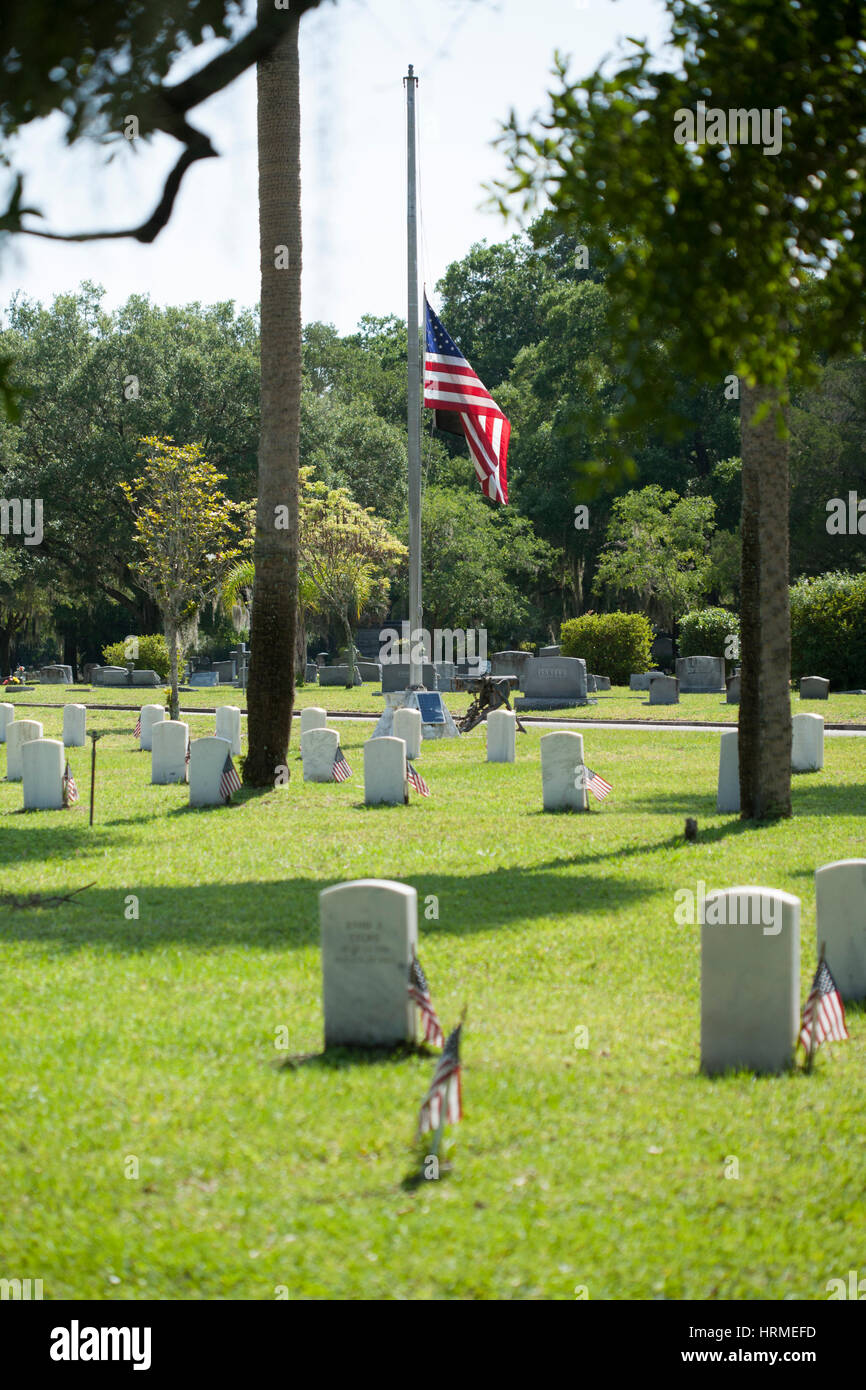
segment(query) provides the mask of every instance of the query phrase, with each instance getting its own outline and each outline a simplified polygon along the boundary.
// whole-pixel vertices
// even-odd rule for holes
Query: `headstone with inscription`
[[[333,772],[335,758],[340,745],[340,735],[335,729],[323,728],[312,728],[301,734],[300,744],[303,766],[303,781],[308,782],[328,783],[334,780]]]
[[[140,670],[136,669],[131,672],[131,682],[134,687],[145,688],[157,688],[164,683],[162,679],[154,670]]]
[[[723,692],[725,688],[725,659],[709,656],[691,656],[677,659],[674,667],[678,681],[681,694]]]
[[[516,708],[521,709],[565,708],[573,705],[587,704],[587,677],[585,660],[578,658],[566,658],[559,656],[541,656],[537,658],[529,658],[524,667],[522,688],[524,693],[523,698],[516,701]]]
[[[866,1000],[866,859],[851,859],[824,865],[815,872],[816,896],[817,953],[824,944],[827,963],[843,1000]]]
[[[788,893],[755,885],[712,892],[706,897],[701,928],[701,1068],[710,1075],[743,1068],[762,1073],[777,1073],[791,1066],[799,1025],[800,951],[800,899]]]
[[[65,764],[63,743],[59,740],[40,738],[24,742],[21,747],[22,761],[23,804],[25,810],[57,810],[63,808],[63,776]]]
[[[522,681],[524,669],[527,661],[531,659],[531,653],[519,650],[505,650],[493,654],[491,660],[491,676],[514,675],[518,678],[518,688],[522,688]]]
[[[211,688],[219,685],[219,676],[217,672],[212,670],[208,671],[203,670],[194,672],[190,675],[188,683],[191,688]]]
[[[380,736],[369,739],[364,746],[364,770],[365,804],[370,805],[381,804],[396,805],[408,803],[408,794],[406,745],[403,739],[390,736]]]
[[[816,676],[801,677],[799,694],[801,700],[810,699],[815,700],[819,699],[824,700],[828,699],[830,681]]]
[[[322,891],[319,896],[322,955],[325,1046],[392,1047],[413,1042],[415,1034],[415,1007],[408,995],[409,966],[417,944],[417,892],[408,885],[386,880],[366,879],[336,885]]]
[[[670,676],[653,674],[650,678],[649,685],[649,705],[669,705],[678,703],[680,690],[678,678]]]
[[[382,663],[382,692],[386,694],[406,690],[409,685],[410,668],[408,663],[386,661]],[[437,680],[435,667],[432,663],[425,661],[421,664],[421,684],[428,690],[437,690]]]
[[[7,781],[22,781],[22,748],[25,743],[43,738],[43,726],[41,722],[30,720],[17,720],[7,724],[7,768],[6,775]]]
[[[221,782],[226,760],[231,751],[229,741],[214,736],[195,739],[190,743],[190,762],[188,767],[189,785],[189,804],[193,807],[224,804],[225,799],[221,790]]]
[[[319,684],[323,687],[327,686],[348,687],[352,685],[358,686],[363,683],[362,677],[357,665],[354,669],[354,679],[350,678],[350,670],[347,664],[341,665],[325,666],[319,667]]]

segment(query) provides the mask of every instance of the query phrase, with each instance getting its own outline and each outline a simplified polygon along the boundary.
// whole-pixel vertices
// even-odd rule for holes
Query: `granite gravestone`
[[[361,674],[356,664],[354,671],[354,678],[350,680],[349,665],[335,665],[333,666],[323,666],[319,668],[319,686],[324,687],[329,686],[346,687],[353,685],[357,686],[363,683]]]
[[[725,691],[725,659],[709,656],[691,656],[677,659],[675,669],[681,694],[698,693],[716,693]]]
[[[826,960],[843,1000],[866,1000],[866,858],[833,862],[816,870],[816,944],[818,954],[824,944]]]
[[[799,694],[801,699],[824,700],[828,699],[830,682],[826,679],[814,676],[801,677]]]
[[[417,894],[414,887],[386,880],[366,879],[337,885],[322,891],[319,896],[322,955],[325,1046],[392,1047],[415,1041],[415,1007],[408,994],[409,967],[417,944]]]
[[[800,900],[789,893],[750,885],[708,894],[701,929],[701,1067],[708,1075],[741,1068],[761,1073],[775,1073],[791,1067],[799,1025],[800,952],[799,947]]]
[[[409,663],[382,662],[382,694],[403,691],[409,687]],[[426,661],[421,664],[421,684],[428,690],[437,690],[437,683],[435,665]]]
[[[518,709],[565,708],[574,705],[583,705],[587,703],[587,677],[585,660],[577,658],[564,658],[560,656],[542,656],[530,659],[525,663],[523,675],[523,698],[515,702]]]
[[[670,705],[678,703],[680,690],[678,678],[670,676],[653,674],[649,681],[649,705]]]

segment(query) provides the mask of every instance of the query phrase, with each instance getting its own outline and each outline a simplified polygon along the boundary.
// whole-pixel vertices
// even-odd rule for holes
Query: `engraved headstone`
[[[516,755],[516,714],[508,710],[498,709],[488,714],[486,720],[486,754],[488,762],[497,762],[514,763]]]
[[[410,669],[408,663],[403,663],[386,661],[382,663],[382,692],[387,693],[403,691],[409,687],[409,679]],[[433,664],[425,661],[421,665],[421,684],[428,690],[437,690],[436,670]]]
[[[189,743],[189,726],[183,721],[161,720],[152,727],[152,785],[164,785],[184,783],[187,779],[187,769],[186,756]]]
[[[81,704],[70,704],[65,706],[63,716],[63,744],[67,747],[84,747],[86,742],[86,707]]]
[[[64,746],[60,740],[40,738],[23,742],[21,747],[23,802],[24,810],[55,810],[63,808],[63,776],[65,765]]]
[[[414,1005],[408,996],[408,972],[417,941],[417,893],[413,887],[388,880],[367,879],[336,885],[322,891],[319,896],[322,955],[325,1046],[395,1046],[412,1042],[415,1034]]]
[[[370,738],[364,745],[364,771],[365,801],[366,805],[383,804],[396,805],[408,803],[408,795],[406,747],[404,740],[391,736]]]
[[[300,744],[303,766],[303,781],[308,782],[328,783],[334,780],[333,774],[334,762],[340,743],[339,733],[335,729],[321,728],[312,728],[301,734]]]
[[[542,736],[540,740],[543,796],[544,811],[576,810],[585,811],[587,807],[587,792],[580,776],[580,769],[583,765],[583,735],[572,731],[555,731]]]
[[[43,726],[40,722],[31,720],[17,720],[7,724],[7,770],[6,775],[7,781],[22,781],[22,748],[24,743],[43,738]]]
[[[190,743],[189,784],[189,806],[223,805],[224,801],[220,786],[226,759],[231,753],[229,741],[214,736],[195,739]]]
[[[770,1073],[791,1067],[799,1025],[800,952],[799,947],[800,899],[788,893],[759,886],[744,886],[708,894],[701,929],[701,1068],[710,1075],[738,1068]]]
[[[354,671],[354,679],[350,680],[349,665],[343,665],[323,666],[319,668],[319,683],[321,687],[332,686],[338,686],[347,687],[351,685],[359,686],[363,683],[361,675],[356,664]]]
[[[648,692],[650,688],[650,681],[651,677],[663,673],[654,671],[648,672],[630,674],[629,681],[629,688],[633,691],[637,691]]]
[[[537,658],[529,658],[524,667],[522,680],[523,698],[516,703],[518,709],[564,707],[574,704],[585,704],[587,697],[587,677],[585,660],[578,658],[566,658],[559,656],[541,656]]]
[[[134,687],[147,688],[156,688],[164,683],[158,674],[152,670],[133,670],[131,674],[132,680],[131,682]]]
[[[827,963],[843,1000],[866,1000],[866,858],[833,862],[816,870],[816,937],[817,953],[824,944]]]
[[[305,708],[301,712],[300,722],[301,736],[310,729],[327,727],[327,712],[322,708],[313,706]]]
[[[822,716],[815,714],[797,714],[792,716],[792,772],[807,772],[821,770],[824,764],[824,721]]]
[[[824,700],[828,699],[830,681],[816,676],[801,677],[799,694],[801,699]]]
[[[725,659],[709,656],[692,656],[677,659],[675,666],[676,675],[679,682],[680,693],[711,693],[725,691]]]
[[[654,674],[650,677],[649,686],[649,705],[669,705],[679,703],[679,682],[676,677]]]

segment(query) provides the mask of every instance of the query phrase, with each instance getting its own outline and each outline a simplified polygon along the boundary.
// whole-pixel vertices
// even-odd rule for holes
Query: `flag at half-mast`
[[[426,320],[426,343],[424,385],[424,406],[435,411],[434,422],[437,428],[466,436],[482,492],[492,500],[507,504],[507,458],[511,425],[451,338],[425,298]]]

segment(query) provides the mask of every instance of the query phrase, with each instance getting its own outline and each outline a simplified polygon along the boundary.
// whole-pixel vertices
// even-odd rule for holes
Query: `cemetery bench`
[[[518,687],[519,681],[517,676],[511,675],[492,676],[486,675],[478,677],[457,676],[454,681],[455,688],[460,691],[464,690],[474,696],[469,708],[465,715],[454,720],[460,733],[467,733],[483,721],[488,713],[500,708],[512,709],[509,696],[512,690]],[[516,725],[520,731],[526,733],[525,729],[518,716]]]

